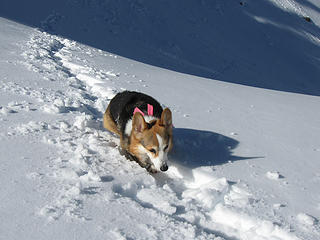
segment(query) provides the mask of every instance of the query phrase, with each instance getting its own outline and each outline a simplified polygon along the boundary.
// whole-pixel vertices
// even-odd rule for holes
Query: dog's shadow
[[[192,170],[199,167],[208,166],[215,166],[230,162],[255,158],[257,157],[242,157],[233,155],[233,151],[238,145],[240,142],[234,139],[217,133],[206,131],[182,128],[173,128],[173,134],[174,138],[173,141],[174,145],[172,150],[169,155],[169,159],[172,166],[175,166],[184,177],[189,178],[193,178]],[[161,173],[154,176],[158,183],[165,182],[167,177],[165,173]]]

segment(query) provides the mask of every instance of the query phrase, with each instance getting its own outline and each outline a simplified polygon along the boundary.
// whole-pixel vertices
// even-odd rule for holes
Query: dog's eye
[[[168,149],[168,145],[167,145],[164,147],[164,151],[166,151]]]
[[[156,154],[156,150],[153,148],[148,150],[150,151],[150,152],[154,154]]]

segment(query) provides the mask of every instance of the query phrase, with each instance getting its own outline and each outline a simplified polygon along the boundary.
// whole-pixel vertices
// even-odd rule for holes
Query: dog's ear
[[[172,127],[172,114],[169,108],[165,108],[162,113],[161,115],[160,124],[160,125],[165,127],[168,128]]]
[[[141,137],[142,133],[147,127],[147,125],[144,118],[142,114],[138,112],[136,112],[133,117],[132,124],[132,131],[134,135],[138,138],[140,138]]]

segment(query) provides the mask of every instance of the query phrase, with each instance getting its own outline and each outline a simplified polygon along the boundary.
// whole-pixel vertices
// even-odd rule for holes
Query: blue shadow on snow
[[[174,146],[169,158],[172,159],[171,161],[180,165],[191,169],[204,166],[212,166],[219,165],[233,161],[245,160],[248,159],[257,158],[259,157],[241,157],[232,155],[232,150],[238,146],[239,142],[234,139],[217,133],[206,131],[192,129],[180,128],[175,128],[173,133],[174,137]]]
[[[58,0],[54,1],[38,0],[23,1],[15,0],[0,0],[0,16],[9,19],[97,48],[144,63],[172,70],[178,72],[244,85],[276,90],[320,96],[320,66],[319,62],[320,56],[319,40],[320,28],[313,20],[305,21],[304,15],[284,10],[268,0],[254,1],[219,1],[205,0],[199,1],[187,0],[183,1],[113,0]],[[306,0],[297,0],[298,3],[319,13],[319,7]]]

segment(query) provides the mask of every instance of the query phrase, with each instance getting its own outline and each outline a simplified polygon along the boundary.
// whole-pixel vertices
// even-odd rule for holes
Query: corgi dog
[[[173,147],[172,124],[172,114],[169,108],[163,109],[159,103],[152,97],[142,93],[130,91],[123,91],[125,92],[118,93],[110,102],[103,116],[103,127],[119,136],[120,136],[120,152],[130,160],[134,160],[142,167],[146,168],[148,172],[155,173],[159,171],[168,171],[167,158],[167,154]]]

